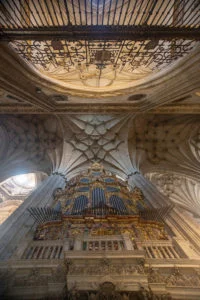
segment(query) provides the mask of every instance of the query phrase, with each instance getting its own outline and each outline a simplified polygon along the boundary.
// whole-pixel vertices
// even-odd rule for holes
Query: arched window
[[[94,188],[92,192],[92,207],[96,207],[103,204],[104,206],[106,203],[106,199],[104,191],[102,188],[96,187],[98,188]]]
[[[128,214],[126,207],[123,202],[123,200],[119,197],[115,195],[112,195],[109,200],[111,206],[120,212],[118,213],[121,214]]]
[[[77,197],[74,202],[74,204],[72,210],[72,214],[77,215],[77,214],[81,214],[83,210],[87,207],[88,202],[88,198],[84,195],[80,195],[82,196]]]

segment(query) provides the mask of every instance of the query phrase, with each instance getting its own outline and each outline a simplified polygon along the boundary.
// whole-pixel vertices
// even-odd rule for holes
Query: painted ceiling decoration
[[[72,299],[79,299],[82,295],[92,299],[154,299],[199,299],[200,291],[200,123],[200,109],[200,0],[0,0],[0,224],[0,259],[6,260],[0,264],[0,295],[4,294],[22,299],[51,297],[51,291],[59,299],[68,294]],[[22,181],[28,173],[29,180]],[[19,179],[12,176],[23,174]],[[63,285],[62,296],[58,293]]]
[[[195,176],[199,178],[198,164],[200,160],[199,155],[199,95],[200,85],[199,62],[199,40],[200,2],[195,0],[164,1],[106,0],[69,1],[31,0],[6,0],[0,2],[0,48],[1,52],[0,63],[0,112],[14,113],[15,115],[0,116],[0,136],[2,141],[0,150],[1,164],[4,169],[0,174],[2,181],[18,173],[23,165],[23,173],[42,172],[60,174],[69,180],[88,168],[91,163],[96,162],[100,163],[108,170],[126,180],[138,175],[144,182],[148,178],[153,185],[155,181],[146,175],[152,173],[170,171],[189,176],[193,180]],[[173,201],[173,197],[172,202],[181,204],[181,200]],[[197,200],[192,210],[199,205]],[[184,207],[190,207],[185,201]],[[191,114],[186,116],[180,113]]]
[[[186,55],[194,49],[200,36],[198,30],[200,17],[199,2],[195,0],[191,1],[137,1],[133,0],[125,1],[119,0],[115,1],[97,0],[82,1],[78,0],[72,1],[25,1],[14,1],[8,0],[2,2],[0,6],[1,26],[2,32],[1,39],[12,39],[11,46],[26,62],[31,67],[43,77],[57,84],[73,89],[88,91],[92,88],[98,93],[116,89],[118,90],[139,84]],[[190,39],[184,34],[190,32]]]
[[[17,41],[12,44],[17,53],[44,75],[50,78],[63,83],[68,84],[72,87],[87,88],[91,87],[95,89],[102,88],[115,88],[120,85],[123,88],[138,80],[146,78],[150,74],[157,72],[169,65],[173,62],[189,53],[197,43],[191,40],[169,41],[162,40],[158,41],[144,40],[146,41],[133,41],[129,40],[123,41],[86,41],[82,40],[78,41],[65,41],[67,40],[51,41]]]

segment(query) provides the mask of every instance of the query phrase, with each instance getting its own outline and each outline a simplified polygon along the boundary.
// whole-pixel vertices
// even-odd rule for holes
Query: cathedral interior
[[[64,299],[79,300],[182,300],[200,300],[200,93],[200,0],[0,0],[0,225],[0,299],[27,300],[60,300]]]

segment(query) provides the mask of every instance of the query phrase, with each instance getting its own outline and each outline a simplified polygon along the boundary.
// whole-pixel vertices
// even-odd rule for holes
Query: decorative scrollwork
[[[158,70],[190,52],[194,46],[194,42],[189,40],[185,41],[184,40],[160,41],[155,44],[152,40],[138,41],[105,41],[101,40],[97,41],[86,41],[80,40],[76,41],[58,40],[48,40],[44,41],[14,41],[13,46],[18,54],[35,66],[35,67],[49,76],[64,81],[71,82],[76,73],[83,85],[100,87],[112,85],[116,78],[120,76],[135,76],[128,80],[136,80],[146,76],[153,71]]]

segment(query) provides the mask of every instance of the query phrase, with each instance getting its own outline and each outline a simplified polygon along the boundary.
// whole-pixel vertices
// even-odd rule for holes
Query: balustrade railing
[[[98,250],[107,251],[116,251],[123,250],[125,247],[124,242],[121,240],[103,240],[101,241],[83,241],[82,246],[82,250],[87,251],[100,251]]]
[[[178,259],[183,258],[180,250],[175,247],[171,241],[162,241],[141,242],[124,239],[120,236],[111,236],[109,237],[105,236],[102,238],[98,237],[92,238],[91,237],[85,238],[71,239],[67,239],[63,241],[33,241],[26,249],[20,259],[62,259],[64,256],[64,252],[68,251],[73,252],[82,251],[95,253],[105,251],[111,252],[130,251],[145,251],[147,258],[154,259]],[[130,248],[130,242],[132,246]]]
[[[169,244],[163,245],[150,245],[145,244],[147,245],[143,245],[143,249],[144,249],[148,258],[159,259],[177,259],[181,258],[181,256],[179,252],[174,246]]]
[[[33,246],[29,246],[24,252],[21,258],[24,259],[59,259],[63,258],[63,246],[61,245],[46,245],[48,246],[40,245],[31,245]]]

